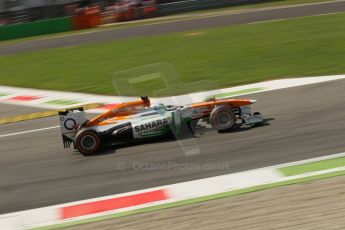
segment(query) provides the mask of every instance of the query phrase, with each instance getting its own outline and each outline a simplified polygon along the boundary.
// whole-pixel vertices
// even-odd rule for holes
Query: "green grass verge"
[[[241,95],[251,93],[258,92],[264,90],[264,88],[263,88],[257,87],[259,88],[254,88],[242,90],[226,93],[222,93],[214,95],[215,98],[220,98],[229,97],[237,95]]]
[[[324,170],[345,166],[345,157],[340,157],[338,158],[337,158],[325,160],[298,165],[290,166],[279,169],[285,176],[292,176],[301,174],[306,173]]]
[[[73,100],[55,99],[57,100],[53,100],[45,102],[45,104],[61,105],[71,105],[75,104],[80,103],[80,102]]]
[[[345,13],[319,16],[263,23],[221,27],[196,31],[202,33],[178,33],[112,42],[59,49],[53,49],[29,53],[4,56],[0,56],[0,85],[6,85],[82,92],[102,94],[116,94],[112,81],[113,75],[119,71],[145,65],[161,62],[171,63],[180,75],[184,83],[171,90],[162,91],[160,96],[185,93],[193,91],[206,90],[274,79],[291,77],[341,74],[345,72],[345,23]],[[155,95],[155,90],[165,88],[164,79],[160,81],[154,80],[136,83],[132,85],[136,90],[135,96],[146,94],[150,96]],[[124,74],[126,80],[132,77],[136,77],[141,71],[133,71],[133,75]],[[122,93],[131,92],[125,88]],[[204,84],[205,80],[214,84]],[[152,72],[161,71],[153,68]]]
[[[166,204],[145,208],[129,211],[101,216],[78,221],[64,223],[45,227],[35,228],[35,230],[40,230],[55,229],[67,227],[80,224],[85,224],[97,221],[107,220],[108,219],[121,217],[153,211],[157,211],[163,209],[177,207],[197,203],[209,201],[215,199],[219,199],[248,193],[279,187],[294,184],[301,183],[323,179],[344,175],[345,175],[345,171],[340,171],[338,172],[331,173],[320,175],[314,176],[298,179],[281,182],[262,185],[244,189],[216,194],[203,197],[197,198]]]

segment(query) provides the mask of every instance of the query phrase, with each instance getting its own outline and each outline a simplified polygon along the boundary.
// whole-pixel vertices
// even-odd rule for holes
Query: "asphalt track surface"
[[[333,13],[345,11],[345,1],[333,2],[314,4],[310,4],[291,7],[286,7],[273,9],[261,10],[250,12],[231,14],[227,15],[196,19],[184,21],[180,21],[157,24],[146,25],[120,29],[116,29],[92,33],[75,35],[56,38],[44,39],[33,41],[28,41],[19,43],[2,45],[0,47],[0,55],[5,55],[39,50],[51,48],[59,48],[94,43],[111,41],[153,35],[162,34],[214,27],[250,23],[271,20],[286,19],[299,17]]]
[[[212,131],[192,140],[197,142],[197,146],[200,150],[200,154],[189,156],[185,156],[177,141],[171,141],[124,147],[116,149],[111,148],[102,154],[93,156],[85,157],[70,149],[63,149],[59,129],[55,128],[37,132],[4,137],[5,134],[53,126],[57,126],[58,118],[54,117],[10,124],[0,126],[0,213],[5,213],[114,194],[219,175],[331,154],[345,152],[345,97],[343,97],[345,89],[345,79],[336,81],[309,85],[268,92],[253,94],[249,96],[259,101],[253,108],[257,111],[261,111],[266,118],[271,118],[269,125],[252,128],[243,128],[233,132],[220,134]],[[175,168],[166,169],[158,168],[169,164]],[[5,105],[8,112],[17,108]]]
[[[35,108],[31,107],[15,106],[11,104],[5,104],[1,103],[0,106],[1,110],[0,119],[2,118],[19,115],[24,114],[32,113],[36,112],[45,111],[44,109]]]

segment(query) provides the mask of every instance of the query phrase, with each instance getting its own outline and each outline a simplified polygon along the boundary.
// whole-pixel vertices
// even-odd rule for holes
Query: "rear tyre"
[[[99,149],[101,144],[100,139],[98,135],[95,131],[89,130],[79,132],[76,136],[76,140],[75,144],[77,149],[84,155],[92,154],[96,153]]]
[[[212,111],[210,115],[210,123],[213,127],[219,131],[225,131],[230,130],[235,126],[236,122],[236,117],[232,110],[233,109],[229,106],[218,106],[220,107],[215,107]]]

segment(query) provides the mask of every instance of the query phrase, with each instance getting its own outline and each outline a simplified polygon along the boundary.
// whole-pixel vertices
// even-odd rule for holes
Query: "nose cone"
[[[253,104],[257,102],[257,100],[254,100],[250,99],[249,101]]]

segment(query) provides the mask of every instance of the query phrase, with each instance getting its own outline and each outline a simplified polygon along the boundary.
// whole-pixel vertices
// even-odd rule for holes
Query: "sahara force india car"
[[[68,148],[73,144],[74,148],[85,155],[97,153],[102,146],[134,142],[140,140],[146,140],[150,138],[157,138],[172,134],[176,137],[188,131],[193,134],[197,126],[199,120],[205,121],[212,127],[220,132],[233,129],[237,125],[247,124],[251,125],[264,122],[261,114],[257,112],[252,114],[250,105],[256,102],[255,100],[245,99],[221,99],[209,98],[202,102],[181,106],[158,104],[151,106],[150,100],[147,96],[143,96],[140,100],[118,104],[106,112],[89,120],[86,118],[83,107],[59,112],[59,117],[64,147]]]

